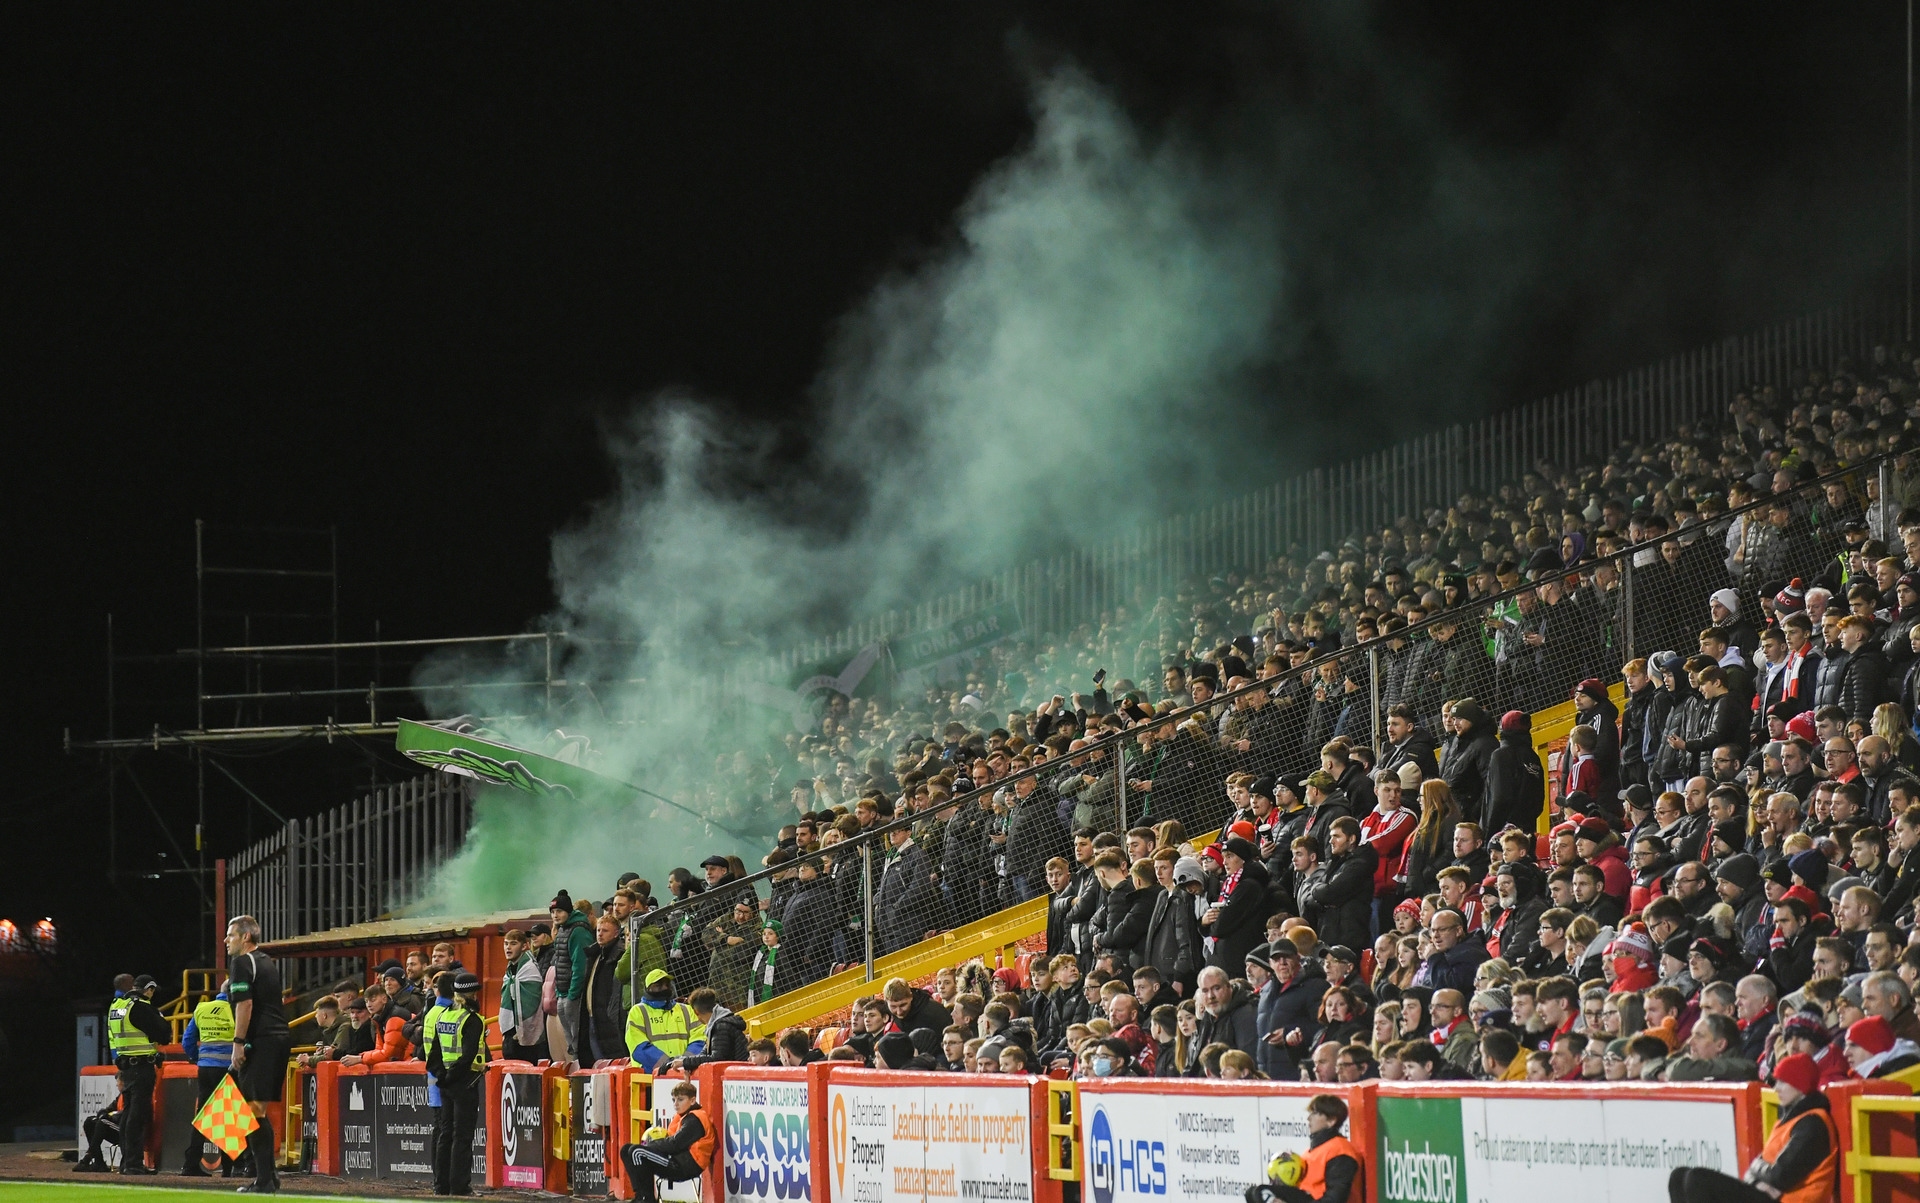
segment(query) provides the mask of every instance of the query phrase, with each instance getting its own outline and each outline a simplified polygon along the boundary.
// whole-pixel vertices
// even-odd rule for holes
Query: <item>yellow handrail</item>
[[[1875,1112],[1920,1115],[1920,1096],[1860,1095],[1852,1099],[1852,1149],[1847,1155],[1847,1171],[1854,1179],[1854,1200],[1872,1200],[1872,1175],[1876,1172],[1900,1174],[1910,1177],[1920,1174],[1920,1157],[1901,1157],[1871,1154],[1871,1114]]]
[[[862,997],[875,993],[886,980],[897,977],[912,981],[978,956],[999,952],[1004,965],[1011,966],[1019,941],[1044,933],[1050,896],[1043,894],[975,922],[937,935],[875,961],[873,976],[869,979],[862,964],[740,1012],[750,1039],[774,1036],[793,1025],[812,1026],[810,1021],[834,1013]],[[1196,850],[1214,842],[1221,833],[1215,830],[1189,840]]]
[[[180,994],[160,1007],[160,1013],[172,1027],[172,1043],[179,1044],[183,1038],[185,1027],[192,1017],[194,1008],[198,1002],[214,996],[217,991],[217,977],[224,972],[217,969],[198,968],[182,970],[182,984]]]
[[[1532,713],[1530,717],[1531,739],[1549,790],[1554,779],[1550,761],[1552,743],[1567,736],[1578,719],[1578,710],[1573,701],[1569,700]],[[1625,684],[1617,682],[1608,688],[1608,695],[1618,709],[1625,706],[1626,699]],[[1549,830],[1550,807],[1542,810],[1537,829],[1541,835]]]

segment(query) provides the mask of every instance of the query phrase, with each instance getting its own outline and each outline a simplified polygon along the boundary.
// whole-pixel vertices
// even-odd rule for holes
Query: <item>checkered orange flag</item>
[[[248,1136],[259,1127],[259,1122],[249,1106],[229,1073],[224,1076],[192,1122],[192,1126],[229,1157],[236,1159],[245,1151]]]

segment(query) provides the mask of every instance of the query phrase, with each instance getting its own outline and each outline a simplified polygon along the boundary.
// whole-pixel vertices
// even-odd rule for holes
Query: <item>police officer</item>
[[[145,1164],[145,1143],[151,1123],[157,1066],[160,1060],[160,1046],[171,1041],[171,1027],[150,1001],[158,985],[151,976],[133,977],[122,973],[115,980],[115,997],[108,1010],[108,1035],[115,1066],[119,1070],[125,1104],[120,1126],[121,1173],[127,1175],[150,1175],[156,1172]]]
[[[488,1053],[485,1042],[485,1025],[479,1006],[480,978],[462,969],[451,981],[454,1000],[450,1008],[437,1005],[430,1010],[431,1027],[428,1031],[427,1070],[438,1090],[440,1101],[434,1124],[434,1193],[441,1195],[471,1195],[472,1150]]]
[[[247,1142],[254,1164],[255,1182],[239,1189],[244,1193],[275,1193],[281,1188],[275,1163],[275,1142],[264,1104],[281,1101],[291,1038],[283,1004],[281,981],[275,961],[256,952],[261,928],[254,916],[242,915],[230,920],[224,940],[230,956],[227,991],[234,1011],[232,1066],[238,1087],[259,1122]]]
[[[186,1058],[197,1065],[198,1106],[203,1107],[231,1068],[235,1017],[225,986],[215,996],[198,1004],[184,1031],[181,1044]],[[209,1142],[189,1140],[182,1173],[188,1176],[209,1176],[204,1166],[204,1149],[214,1148]],[[232,1176],[232,1163],[224,1152],[216,1150],[220,1158],[224,1178]]]
[[[654,969],[646,975],[642,997],[629,1009],[625,1035],[632,1063],[651,1075],[661,1064],[683,1056],[697,1056],[705,1052],[707,1030],[689,1004],[677,1000],[673,979],[664,969]]]

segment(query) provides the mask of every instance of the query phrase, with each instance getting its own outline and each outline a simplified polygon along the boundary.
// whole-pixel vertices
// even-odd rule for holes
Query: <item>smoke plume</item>
[[[1247,404],[1252,378],[1269,359],[1283,276],[1268,205],[1173,137],[1146,139],[1097,86],[1070,70],[1036,87],[1032,143],[982,178],[958,215],[955,245],[929,262],[886,278],[842,324],[816,388],[813,453],[798,467],[773,461],[770,432],[733,427],[696,399],[673,394],[644,405],[612,445],[622,486],[584,525],[555,539],[551,627],[603,642],[576,644],[565,667],[568,679],[619,683],[570,693],[564,728],[591,735],[598,771],[688,803],[714,825],[644,802],[561,813],[516,796],[484,805],[466,851],[441,875],[440,904],[471,910],[543,899],[562,884],[600,893],[621,869],[636,869],[658,884],[669,867],[738,848],[720,827],[760,836],[784,814],[745,816],[711,793],[716,774],[734,788],[769,786],[763,757],[715,763],[739,749],[763,749],[786,719],[713,690],[717,678],[754,679],[767,655],[856,615],[978,577],[1038,553],[1104,540],[1139,523],[1276,474],[1255,452],[1269,441],[1260,412]],[[541,714],[532,696],[507,706],[496,688],[460,699],[465,712]],[[493,724],[514,743],[539,748],[553,724],[533,719]]]

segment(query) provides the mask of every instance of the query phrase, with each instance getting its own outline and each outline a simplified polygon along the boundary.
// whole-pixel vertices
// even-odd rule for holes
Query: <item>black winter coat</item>
[[[1498,745],[1489,720],[1482,715],[1468,730],[1457,735],[1451,752],[1441,768],[1441,776],[1449,786],[1454,800],[1463,815],[1481,813],[1487,789],[1487,780],[1491,758]]]
[[[1488,783],[1484,802],[1476,817],[1487,838],[1510,825],[1532,832],[1545,806],[1545,780],[1539,759],[1532,745],[1530,732],[1501,732],[1497,746],[1490,756],[1487,777]],[[1477,812],[1463,810],[1463,814],[1475,815]]]
[[[1270,981],[1259,994],[1256,1007],[1257,1066],[1270,1079],[1278,1081],[1298,1081],[1300,1064],[1308,1059],[1320,1030],[1319,1006],[1330,985],[1318,966],[1305,962],[1283,990],[1277,980]],[[1266,1037],[1274,1031],[1285,1033],[1296,1029],[1302,1033],[1302,1040],[1296,1045],[1266,1043]]]
[[[1245,866],[1230,898],[1218,914],[1213,924],[1201,931],[1214,937],[1215,945],[1207,964],[1223,968],[1231,978],[1244,975],[1245,955],[1264,940],[1265,921],[1272,912],[1266,873],[1262,865],[1254,863]]]
[[[1634,783],[1644,784],[1644,743],[1649,713],[1658,688],[1650,682],[1635,694],[1630,694],[1622,712],[1618,738],[1622,780],[1622,785]]]
[[[1325,879],[1318,883],[1314,901],[1319,911],[1319,923],[1315,930],[1324,944],[1346,946],[1357,951],[1371,946],[1370,914],[1373,897],[1372,884],[1378,861],[1377,853],[1371,845],[1362,844],[1331,859]]]
[[[1191,997],[1198,972],[1204,962],[1203,947],[1191,897],[1182,891],[1155,891],[1145,938],[1143,942],[1143,963],[1157,969],[1165,983],[1182,982],[1186,988],[1186,996]]]
[[[1154,910],[1155,896],[1166,893],[1160,889],[1143,890],[1136,887],[1130,879],[1123,879],[1108,895],[1102,931],[1097,938],[1097,947],[1114,955],[1116,973],[1127,974],[1144,964],[1144,947],[1147,930]]]
[[[1867,643],[1847,657],[1842,669],[1834,703],[1844,709],[1852,717],[1870,722],[1874,708],[1893,698],[1889,684],[1890,670],[1887,659],[1876,644]]]
[[[1424,779],[1432,779],[1440,775],[1436,753],[1437,743],[1433,735],[1422,727],[1416,727],[1401,744],[1388,744],[1383,750],[1379,765],[1379,769],[1397,771],[1403,764],[1413,763],[1419,766]]]

